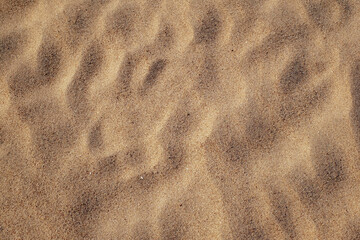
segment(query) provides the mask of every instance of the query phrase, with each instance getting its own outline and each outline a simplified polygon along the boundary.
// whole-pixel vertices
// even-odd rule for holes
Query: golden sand
[[[0,0],[0,239],[97,239],[101,240],[144,239],[318,239],[351,240],[360,239],[360,178],[359,174],[360,120],[360,0],[149,0]]]

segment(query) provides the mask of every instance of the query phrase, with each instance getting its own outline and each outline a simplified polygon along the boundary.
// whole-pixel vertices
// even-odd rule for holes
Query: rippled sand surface
[[[360,3],[356,0],[136,0],[132,1],[104,0],[0,0],[0,239],[97,239],[101,240],[144,239],[318,239],[351,240],[360,239]]]

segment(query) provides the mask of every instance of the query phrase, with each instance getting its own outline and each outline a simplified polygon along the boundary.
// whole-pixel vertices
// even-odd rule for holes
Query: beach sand
[[[360,238],[360,2],[356,0],[133,0],[0,0],[0,239],[97,239],[101,240],[144,239],[315,239],[354,240]]]

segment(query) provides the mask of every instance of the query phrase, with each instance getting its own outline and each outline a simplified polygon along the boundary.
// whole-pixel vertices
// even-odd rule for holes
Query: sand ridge
[[[360,3],[355,0],[308,0],[294,1],[272,0],[181,0],[135,0],[127,1],[105,0],[0,0],[0,239],[350,239],[360,239],[359,183],[360,105],[359,15]]]

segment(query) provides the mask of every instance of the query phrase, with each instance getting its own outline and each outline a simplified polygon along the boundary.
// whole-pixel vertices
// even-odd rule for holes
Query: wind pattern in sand
[[[101,240],[144,239],[333,239],[360,240],[360,40],[360,2],[356,0],[127,0],[0,0],[0,239],[97,239]]]

